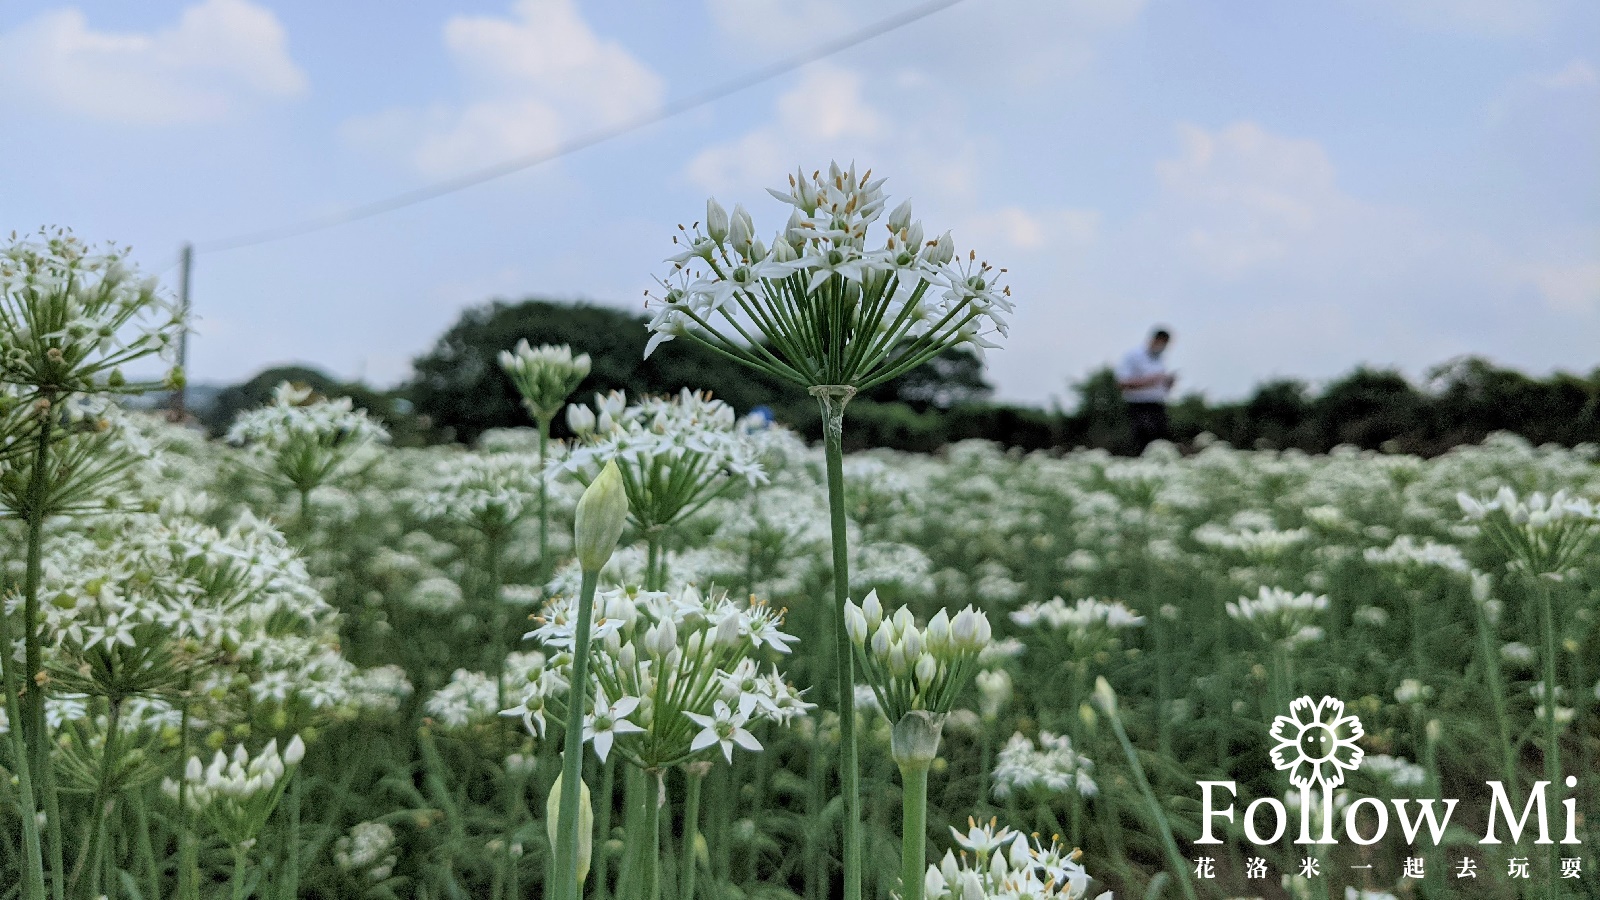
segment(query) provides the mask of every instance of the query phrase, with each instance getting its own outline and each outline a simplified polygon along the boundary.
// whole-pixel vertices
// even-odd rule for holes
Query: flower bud
[[[575,545],[576,555],[584,572],[599,572],[610,558],[622,533],[628,511],[628,501],[621,473],[614,461],[609,463],[590,484],[578,502],[575,514]]]
[[[897,764],[903,767],[910,766],[927,768],[938,755],[944,717],[924,710],[912,710],[904,715],[893,727],[891,734],[891,753]]]
[[[941,654],[947,649],[950,639],[950,620],[946,611],[941,607],[930,620],[924,634],[928,650],[935,654]]]
[[[713,198],[709,198],[707,202],[706,215],[706,231],[711,240],[720,244],[727,238],[730,226],[729,217],[725,209]]]
[[[870,629],[876,630],[882,621],[883,609],[874,589],[864,598],[861,610]]]
[[[590,791],[586,783],[580,782],[578,820],[576,828],[578,858],[577,877],[580,884],[586,879],[591,864],[593,840],[593,813]],[[564,775],[558,775],[553,785],[547,801],[547,829],[551,847],[557,846],[560,821],[560,799]]]
[[[854,604],[847,602],[844,617],[844,625],[847,635],[852,643],[858,646],[863,646],[866,641],[869,629],[867,621],[861,609]]]
[[[750,215],[741,204],[736,204],[732,216],[728,233],[729,241],[734,248],[742,252],[749,247],[754,235],[754,225]]]
[[[718,646],[729,647],[736,646],[742,638],[740,616],[735,612],[730,610],[717,625],[715,636],[715,642]]]
[[[296,734],[289,742],[282,755],[282,761],[289,766],[297,765],[304,757],[306,748],[300,736]]]
[[[908,227],[911,221],[912,208],[910,200],[906,200],[897,206],[889,215],[887,225],[890,230],[897,233]]]
[[[645,637],[646,648],[654,655],[664,657],[677,648],[677,642],[678,638],[676,626],[668,617],[647,631]]]
[[[1109,714],[1115,714],[1117,709],[1117,698],[1115,692],[1103,676],[1097,676],[1093,694],[1097,704]]]
[[[585,435],[593,431],[596,426],[596,415],[588,406],[580,404],[574,404],[567,407],[566,416],[566,421],[570,429],[577,435]]]
[[[936,659],[930,654],[924,653],[919,656],[915,668],[915,674],[919,687],[926,691],[937,676],[939,667]]]

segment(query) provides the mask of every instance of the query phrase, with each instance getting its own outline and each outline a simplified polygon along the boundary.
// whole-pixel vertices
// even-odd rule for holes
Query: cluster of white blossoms
[[[1271,527],[1228,527],[1213,523],[1207,523],[1196,528],[1191,535],[1204,547],[1227,550],[1258,558],[1275,558],[1305,543],[1311,536],[1309,530],[1304,528],[1282,529]]]
[[[980,665],[980,655],[992,641],[992,630],[986,614],[969,605],[952,617],[942,608],[920,629],[912,612],[905,605],[887,617],[875,590],[868,593],[859,607],[853,602],[846,603],[844,621],[847,634],[854,647],[879,705],[891,723],[898,723],[906,714],[919,709],[939,716],[949,711],[959,691],[971,680]]]
[[[292,738],[280,754],[276,740],[272,740],[253,758],[243,745],[236,746],[232,755],[217,751],[209,766],[203,766],[199,757],[190,757],[182,777],[182,784],[170,778],[163,780],[163,791],[174,800],[182,798],[190,810],[201,814],[230,847],[246,847],[250,845],[274,809],[289,778],[304,756],[305,747],[298,735]]]
[[[646,352],[697,327],[711,333],[724,326],[746,333],[740,319],[750,320],[782,349],[798,349],[805,336],[785,334],[799,318],[786,315],[826,288],[861,303],[862,319],[848,323],[870,337],[883,336],[891,346],[905,339],[927,338],[942,346],[967,346],[979,353],[995,345],[987,336],[1008,331],[1005,317],[1013,310],[1008,288],[998,285],[989,264],[957,259],[950,234],[926,241],[921,223],[913,220],[909,201],[892,210],[883,224],[888,236],[882,246],[868,247],[869,231],[885,212],[884,180],[831,165],[828,171],[790,176],[789,192],[769,191],[773,196],[794,208],[787,222],[768,245],[757,237],[752,217],[739,205],[730,216],[714,199],[708,201],[705,222],[686,235],[687,247],[667,260],[674,265],[648,327],[654,333]],[[814,354],[799,352],[777,362],[800,382],[819,383],[828,373],[808,371]]]
[[[1308,592],[1296,594],[1277,587],[1261,587],[1256,598],[1241,597],[1239,601],[1226,603],[1225,608],[1229,616],[1252,627],[1267,642],[1277,644],[1286,650],[1292,650],[1306,644],[1321,640],[1324,636],[1324,629],[1316,623],[1319,615],[1327,608],[1329,601],[1326,595],[1315,595]]]
[[[395,835],[391,826],[380,822],[361,822],[351,828],[348,834],[340,836],[334,847],[334,859],[336,864],[345,871],[362,873],[375,882],[388,878],[397,862],[397,855],[394,851]]]
[[[1050,793],[1072,792],[1084,797],[1093,797],[1099,790],[1092,776],[1093,761],[1075,750],[1069,737],[1045,731],[1040,733],[1037,742],[1020,733],[1014,734],[999,752],[993,775],[993,792],[997,798],[1004,799],[1015,793],[1038,790]]]
[[[1400,535],[1389,546],[1381,548],[1369,547],[1363,553],[1363,559],[1372,564],[1402,567],[1437,568],[1459,573],[1470,572],[1470,566],[1459,547],[1449,544],[1441,544],[1430,539],[1419,540],[1411,535]]]
[[[951,829],[962,852],[959,859],[949,850],[939,864],[928,866],[924,887],[926,900],[1082,900],[1087,897],[1092,879],[1079,863],[1080,851],[1068,849],[1054,838],[1047,844],[991,822],[982,824],[970,820],[967,832]],[[1111,900],[1111,892],[1102,892],[1094,900]]]
[[[604,761],[614,749],[626,760],[645,769],[659,769],[687,761],[714,748],[731,760],[733,748],[762,749],[752,730],[761,721],[786,725],[812,708],[772,665],[763,673],[757,657],[764,652],[786,654],[795,638],[781,630],[782,612],[759,602],[737,603],[718,588],[703,592],[690,585],[674,593],[619,589],[603,591],[596,597],[590,647],[590,696],[583,737]],[[529,635],[551,650],[550,665],[527,673],[518,704],[502,714],[521,717],[532,734],[543,736],[548,716],[563,720],[570,684],[577,606],[571,598],[559,597],[549,602]]]
[[[1586,498],[1573,496],[1562,490],[1548,496],[1541,492],[1535,492],[1522,499],[1510,487],[1502,487],[1492,499],[1479,500],[1463,492],[1457,495],[1457,500],[1467,520],[1477,525],[1507,557],[1510,565],[1531,575],[1559,577],[1578,562],[1600,532],[1600,508]]]
[[[437,690],[424,701],[424,712],[438,724],[449,729],[459,729],[488,724],[497,721],[503,707],[502,698],[512,696],[523,690],[525,685],[542,677],[546,670],[546,658],[541,652],[512,652],[506,658],[498,684],[493,676],[464,669],[456,669],[447,684]]]
[[[528,411],[537,421],[548,422],[559,413],[566,400],[591,371],[591,361],[588,353],[573,355],[569,345],[542,345],[536,348],[531,347],[526,339],[518,341],[513,351],[500,351],[498,362],[515,385]]]
[[[388,432],[364,410],[356,410],[348,396],[331,400],[315,397],[309,388],[284,382],[275,389],[272,403],[239,414],[227,433],[228,442],[243,445],[261,472],[270,478],[283,481],[299,491],[311,490],[344,473],[369,447],[388,440]]]
[[[317,645],[337,643],[336,614],[314,588],[302,562],[275,528],[247,512],[225,531],[173,514],[130,514],[105,519],[91,532],[62,534],[52,543],[43,565],[41,614],[48,665],[59,688],[98,695],[124,697],[170,692],[187,676],[223,680],[240,671],[262,674],[255,662],[278,642],[308,640]]]
[[[469,451],[441,457],[423,482],[404,496],[408,505],[424,520],[441,521],[468,527],[495,538],[505,537],[517,522],[537,508],[541,481],[545,476],[536,455],[517,452],[482,453]]]
[[[1120,601],[1102,601],[1091,597],[1081,599],[1070,605],[1059,596],[1047,602],[1030,602],[1011,614],[1012,621],[1020,627],[1029,628],[1041,625],[1064,635],[1071,646],[1087,651],[1091,651],[1115,639],[1117,632],[1142,626],[1147,621]]]
[[[127,387],[121,369],[124,364],[151,355],[168,355],[181,327],[181,312],[157,291],[156,277],[141,277],[126,260],[126,248],[89,245],[66,230],[49,230],[19,241],[13,232],[11,243],[0,250],[0,382],[33,387],[56,395],[145,389],[150,386]]]
[[[1363,757],[1361,771],[1366,775],[1377,778],[1398,789],[1406,789],[1420,787],[1426,783],[1427,773],[1424,768],[1406,759],[1383,754],[1368,754]]]
[[[648,397],[629,405],[625,394],[617,390],[605,396],[596,395],[594,408],[576,404],[567,407],[567,422],[578,440],[560,465],[588,484],[608,462],[615,461],[621,471],[628,497],[630,517],[643,528],[666,527],[702,508],[738,479],[752,486],[768,481],[756,444],[739,425],[733,408],[710,396],[685,389],[673,398]]]

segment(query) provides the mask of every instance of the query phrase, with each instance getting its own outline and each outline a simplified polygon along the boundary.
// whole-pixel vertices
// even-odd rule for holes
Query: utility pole
[[[173,421],[182,422],[186,416],[186,394],[189,333],[189,322],[191,307],[191,282],[193,259],[193,244],[186,242],[181,247],[178,295],[181,320],[178,350],[178,364],[183,375],[183,379],[174,393],[170,415]]]

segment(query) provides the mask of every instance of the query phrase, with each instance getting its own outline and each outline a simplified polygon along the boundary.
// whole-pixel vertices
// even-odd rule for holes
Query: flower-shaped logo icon
[[[1271,752],[1271,761],[1277,770],[1288,770],[1290,782],[1306,791],[1316,784],[1326,790],[1344,783],[1345,772],[1357,770],[1365,752],[1354,743],[1365,734],[1360,721],[1355,715],[1346,715],[1343,701],[1325,696],[1318,702],[1307,696],[1303,696],[1290,703],[1290,715],[1276,717],[1269,733],[1277,743]]]

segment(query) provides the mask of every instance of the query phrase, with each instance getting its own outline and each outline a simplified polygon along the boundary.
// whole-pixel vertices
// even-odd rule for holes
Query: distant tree
[[[1349,444],[1368,449],[1378,449],[1389,441],[1396,441],[1414,432],[1427,413],[1424,396],[1398,371],[1359,366],[1349,374],[1330,383],[1310,405],[1319,439],[1309,450],[1324,451],[1338,444]]]
[[[808,398],[793,388],[729,363],[713,351],[689,339],[677,340],[645,360],[646,318],[609,307],[544,299],[530,299],[515,303],[499,301],[467,310],[427,354],[414,361],[415,376],[406,389],[419,414],[424,414],[456,440],[471,442],[487,429],[529,424],[511,383],[500,368],[496,356],[525,338],[531,344],[565,344],[591,357],[591,372],[575,393],[574,400],[589,401],[594,393],[620,389],[632,395],[674,393],[685,387],[709,391],[744,414],[759,404],[781,408]]]

